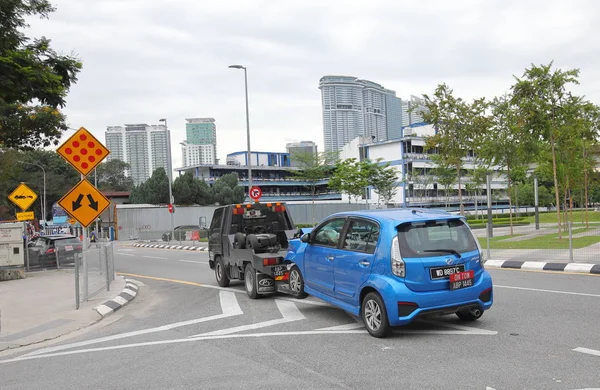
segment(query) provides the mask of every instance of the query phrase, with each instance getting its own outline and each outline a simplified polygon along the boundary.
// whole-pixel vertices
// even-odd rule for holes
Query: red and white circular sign
[[[251,198],[256,201],[258,201],[262,195],[262,190],[257,186],[252,186],[249,192],[250,199]]]

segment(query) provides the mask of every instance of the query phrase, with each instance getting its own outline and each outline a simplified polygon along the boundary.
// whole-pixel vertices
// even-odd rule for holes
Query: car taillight
[[[50,248],[46,250],[45,254],[53,254],[55,253],[55,249],[54,248]]]
[[[277,258],[264,258],[263,261],[263,266],[267,266],[276,265],[279,263],[279,259]]]
[[[285,206],[281,205],[277,206],[275,206],[274,211],[277,212],[284,212],[285,210]]]
[[[237,204],[233,209],[233,215],[239,215],[244,214],[244,210],[241,205]]]
[[[405,263],[402,258],[400,252],[398,237],[396,235],[393,239],[392,244],[390,258],[391,256],[391,263],[392,273],[397,276],[404,278],[406,275]]]

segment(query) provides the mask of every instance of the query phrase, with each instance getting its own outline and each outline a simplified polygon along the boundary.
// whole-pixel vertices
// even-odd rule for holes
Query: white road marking
[[[542,262],[538,262],[533,261],[529,262],[524,262],[522,266],[521,265],[521,269],[534,270],[543,270],[543,268],[545,265],[546,264]]]
[[[193,263],[204,264],[208,264],[208,262],[206,261],[201,261],[185,260],[178,260],[181,262]]]
[[[165,257],[152,256],[145,255],[143,256],[142,257],[154,259],[159,259],[166,260],[169,258]]]
[[[196,335],[190,336],[192,338],[207,336],[224,335],[241,332],[248,330],[257,329],[271,326],[286,323],[297,321],[305,319],[305,317],[298,309],[294,303],[277,299],[274,300],[283,318],[278,319],[234,327]]]
[[[346,324],[318,329],[320,331],[327,331],[346,330],[350,330],[355,329],[364,328],[364,324],[363,324],[359,322],[355,322],[355,323]]]
[[[582,296],[599,297],[600,297],[600,295],[598,294],[580,293],[576,292],[562,291],[554,290],[540,289],[530,288],[511,286],[497,285],[492,286],[495,287],[504,288],[530,291],[543,292],[572,295]]]
[[[169,324],[157,327],[124,333],[85,341],[37,350],[23,356],[24,357],[46,354],[67,349],[75,348],[124,338],[170,330],[176,328],[229,317],[242,315],[243,313],[235,296],[235,294],[223,291],[219,293],[222,310],[222,314],[179,322]]]
[[[586,348],[579,347],[572,350],[578,352],[582,353],[600,357],[600,351]]]
[[[133,254],[125,253],[117,252],[118,255],[125,256],[136,256]]]
[[[502,260],[486,260],[484,264],[484,266],[501,267],[501,265],[506,261]]]
[[[134,249],[126,248],[120,248],[119,251],[124,251],[129,252],[134,251]]]

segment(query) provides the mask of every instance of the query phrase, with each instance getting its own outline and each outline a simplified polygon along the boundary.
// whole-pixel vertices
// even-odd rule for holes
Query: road
[[[567,389],[600,388],[600,278],[596,276],[509,270],[491,270],[495,285],[495,304],[478,322],[465,324],[451,316],[398,329],[387,339],[372,338],[355,318],[316,299],[297,300],[284,295],[250,301],[239,282],[226,289],[217,287],[205,252],[195,252],[123,247],[115,252],[117,271],[143,283],[138,298],[129,305],[90,328],[54,343],[0,355],[1,389],[74,389],[91,388],[114,389],[136,388],[151,389],[253,389],[276,388],[299,389]]]

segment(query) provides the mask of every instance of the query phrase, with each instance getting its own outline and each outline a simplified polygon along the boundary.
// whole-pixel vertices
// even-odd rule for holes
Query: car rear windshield
[[[419,258],[445,255],[450,254],[455,251],[461,254],[467,252],[473,251],[478,249],[477,244],[469,228],[459,219],[448,219],[446,220],[436,220],[406,223],[398,226],[398,233],[401,255],[402,257],[411,258]]]

